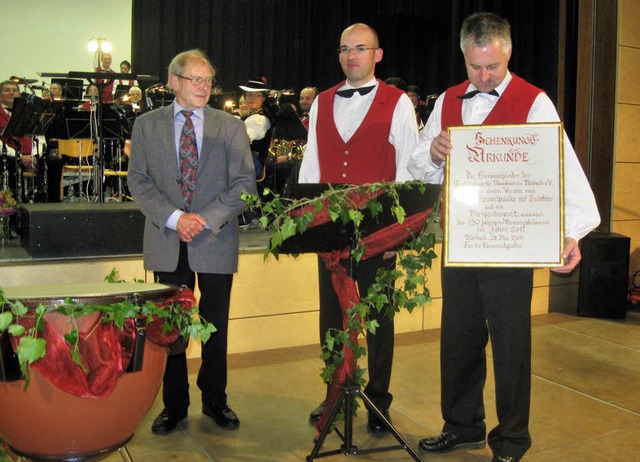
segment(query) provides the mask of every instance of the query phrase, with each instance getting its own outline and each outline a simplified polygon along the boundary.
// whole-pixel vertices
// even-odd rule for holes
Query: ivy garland
[[[0,287],[0,333],[5,332],[20,339],[15,352],[25,381],[24,390],[28,388],[30,382],[29,365],[46,356],[46,340],[40,336],[44,329],[44,314],[53,311],[68,317],[70,331],[63,336],[70,346],[70,352],[73,362],[87,372],[79,351],[79,338],[77,318],[99,312],[103,323],[113,322],[119,329],[123,329],[126,319],[135,319],[147,325],[157,319],[162,320],[163,334],[176,329],[183,338],[199,339],[205,343],[216,330],[214,326],[199,316],[197,307],[185,308],[179,303],[161,306],[150,299],[139,305],[127,300],[109,304],[80,304],[69,298],[59,305],[51,306],[39,305],[33,309],[29,309],[19,300],[13,301],[6,298],[3,290]],[[18,322],[22,318],[34,318],[35,322],[32,328],[26,329]],[[125,282],[118,280],[117,272],[114,268],[104,279],[108,282]]]
[[[256,195],[243,195],[243,199],[251,209],[258,213],[260,226],[271,234],[264,256],[265,260],[270,254],[278,259],[283,242],[294,236],[303,234],[320,214],[328,213],[332,221],[351,228],[354,238],[351,255],[356,262],[361,261],[365,251],[363,230],[360,226],[368,213],[373,219],[383,212],[383,206],[378,199],[380,192],[392,199],[391,212],[398,224],[404,223],[406,213],[400,202],[399,190],[416,188],[423,194],[426,188],[423,183],[417,181],[404,183],[385,182],[361,185],[335,186],[328,185],[328,189],[319,196],[311,199],[288,199],[265,189],[263,196],[267,201]],[[429,217],[421,233],[415,234],[398,248],[395,269],[379,269],[375,281],[366,294],[360,294],[361,301],[347,310],[348,320],[346,330],[332,330],[327,332],[321,356],[326,365],[320,374],[325,383],[331,383],[334,371],[344,362],[344,354],[341,345],[348,346],[354,353],[356,361],[366,355],[366,348],[351,340],[349,332],[355,330],[361,334],[374,333],[379,326],[376,320],[369,320],[369,314],[375,310],[391,318],[402,309],[412,312],[417,307],[423,306],[431,300],[426,273],[436,255],[434,251],[435,235],[424,231],[437,218],[437,207]],[[356,194],[364,194],[371,198],[364,208],[352,199]],[[355,381],[357,385],[364,386],[364,370],[357,365]]]

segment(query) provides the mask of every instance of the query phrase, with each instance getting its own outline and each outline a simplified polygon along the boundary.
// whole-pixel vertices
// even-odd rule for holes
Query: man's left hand
[[[573,238],[567,237],[564,242],[564,247],[563,252],[561,256],[564,262],[563,266],[551,268],[551,270],[558,273],[566,274],[572,272],[581,260],[581,255],[579,247],[577,242]]]

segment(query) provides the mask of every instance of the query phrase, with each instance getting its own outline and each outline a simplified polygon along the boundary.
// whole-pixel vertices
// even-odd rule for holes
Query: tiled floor
[[[640,461],[640,313],[630,312],[626,320],[609,320],[578,317],[556,313],[533,317],[533,368],[531,429],[533,445],[523,461],[617,462],[615,461]],[[190,415],[173,434],[164,437],[154,436],[150,430],[152,420],[162,408],[159,399],[127,447],[135,462],[194,461],[246,462],[250,461],[273,462],[305,461],[313,447],[314,430],[307,422],[308,413],[323,396],[324,386],[318,376],[321,366],[316,346],[234,355],[230,357],[229,403],[242,419],[240,429],[232,431],[222,430],[200,412],[199,394],[193,384]],[[395,396],[390,414],[397,429],[415,449],[419,439],[438,432],[442,424],[439,408],[439,330],[397,336],[392,388]],[[362,449],[396,444],[392,436],[377,440],[366,433],[364,413],[360,413],[354,423],[353,443]],[[490,450],[458,451],[436,456],[419,453],[424,461],[463,462],[491,460]],[[316,460],[339,461],[344,460],[413,461],[405,449],[365,455],[336,455]],[[486,387],[487,422],[489,428],[496,424],[493,380],[489,377]],[[335,434],[329,434],[322,450],[338,449],[340,442]],[[123,460],[118,453],[113,453],[105,460],[112,462]]]

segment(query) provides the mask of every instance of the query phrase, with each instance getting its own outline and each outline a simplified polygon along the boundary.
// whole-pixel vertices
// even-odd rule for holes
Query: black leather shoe
[[[455,435],[445,432],[434,438],[427,438],[420,440],[419,447],[426,451],[437,453],[442,453],[458,449],[481,449],[485,447],[485,440],[473,441],[465,441],[461,440]]]
[[[382,437],[388,434],[389,430],[383,421],[379,417],[376,413],[368,412],[368,418],[367,431],[373,435],[371,436]],[[388,421],[391,422],[391,420],[388,409],[385,409],[380,411]]]
[[[226,404],[220,405],[203,403],[202,410],[203,414],[213,419],[218,426],[227,429],[235,429],[239,427],[240,422],[234,411]]]
[[[512,456],[505,456],[497,455],[492,458],[492,462],[518,462],[519,459],[516,458]]]
[[[187,417],[187,410],[181,411],[177,411],[165,408],[154,421],[151,429],[154,434],[163,435],[170,433],[176,428],[179,422]]]
[[[319,421],[326,410],[327,403],[325,399],[324,401],[319,404],[315,409],[313,409],[309,415],[309,424],[314,425]]]

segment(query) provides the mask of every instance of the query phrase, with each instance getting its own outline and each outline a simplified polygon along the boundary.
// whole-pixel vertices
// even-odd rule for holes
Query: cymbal
[[[39,80],[35,79],[29,79],[13,76],[9,78],[11,81],[20,85],[36,83]]]

